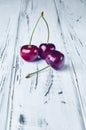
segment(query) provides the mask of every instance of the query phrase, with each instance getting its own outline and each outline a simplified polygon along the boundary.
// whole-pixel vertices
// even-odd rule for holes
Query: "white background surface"
[[[86,1],[84,0],[39,0],[18,0],[14,1],[8,0],[0,0],[0,130],[61,130],[86,130],[86,116],[85,118],[86,112],[86,67],[86,54],[85,56],[86,48]],[[40,73],[35,75],[29,79],[25,79],[25,75],[36,70],[46,66],[46,62],[42,60],[37,62],[29,63],[24,61],[20,56],[20,47],[24,45],[29,43],[30,36],[36,22],[42,10],[44,11],[44,15],[49,25],[50,29],[50,42],[55,44],[56,48],[62,52],[65,56],[65,64],[62,70],[57,71],[53,70],[55,69],[49,68]],[[41,42],[46,42],[47,36],[47,32],[46,27],[43,21],[41,20],[37,28],[33,37],[32,44],[39,46]],[[60,91],[63,94],[59,94]]]

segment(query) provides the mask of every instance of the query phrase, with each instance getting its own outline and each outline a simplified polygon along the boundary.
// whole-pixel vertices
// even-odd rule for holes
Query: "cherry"
[[[50,52],[49,53],[46,57],[46,59],[45,59],[48,64],[56,70],[61,69],[63,67],[64,63],[64,54],[63,54],[59,51],[54,50]]]
[[[39,48],[35,45],[31,45],[32,38],[35,30],[37,26],[37,25],[39,22],[41,18],[42,16],[43,18],[43,12],[41,12],[41,14],[36,23],[34,28],[32,32],[32,34],[30,38],[30,42],[29,45],[23,45],[20,49],[20,54],[23,59],[27,61],[35,61],[38,57],[38,52],[39,54],[38,49]]]
[[[49,52],[49,55],[48,53],[45,59],[48,64],[49,65],[41,69],[34,72],[30,73],[25,76],[25,78],[29,78],[33,76],[33,75],[42,71],[46,69],[51,66],[53,68],[56,70],[58,70],[62,68],[64,64],[64,60],[65,58],[64,54],[59,51],[53,50]]]
[[[47,55],[51,50],[55,50],[55,45],[51,43],[47,44],[46,43],[42,43],[41,45],[40,43],[39,50],[39,56],[43,59],[45,59]]]
[[[20,50],[20,54],[23,59],[27,61],[33,61],[37,59],[38,57],[38,47],[34,45],[29,45],[31,46],[25,45],[23,46],[22,46]]]
[[[55,50],[55,45],[51,43],[49,43],[49,38],[50,32],[48,24],[46,20],[43,16],[42,14],[42,17],[47,27],[48,36],[47,39],[47,43],[41,43],[39,47],[39,56],[43,59],[45,59],[47,54],[52,50]]]

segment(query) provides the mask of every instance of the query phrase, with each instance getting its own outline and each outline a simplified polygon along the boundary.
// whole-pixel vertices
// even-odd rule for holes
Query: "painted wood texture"
[[[86,130],[86,85],[86,54],[85,56],[86,48],[86,1],[84,0],[23,0],[18,0],[14,1],[8,0],[0,0],[0,130],[61,130]],[[49,24],[50,30],[50,42],[55,44],[56,48],[64,53],[65,57],[65,64],[62,70],[56,71],[51,68],[49,68],[40,73],[38,73],[32,77],[28,79],[24,78],[26,74],[37,70],[45,66],[46,66],[46,62],[42,60],[40,61],[29,63],[24,61],[20,56],[20,47],[25,44],[28,44],[32,31],[41,11],[44,11],[44,15],[46,19]],[[36,30],[32,40],[32,44],[39,46],[41,42],[46,42],[47,36],[47,32],[46,28],[45,23],[41,20]]]

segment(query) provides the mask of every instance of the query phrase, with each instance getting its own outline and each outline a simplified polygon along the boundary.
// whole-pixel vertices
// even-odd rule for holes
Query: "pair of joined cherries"
[[[41,14],[38,20],[37,21],[37,22],[34,28],[31,36],[29,45],[23,45],[20,50],[20,54],[22,58],[26,61],[31,62],[36,60],[40,58],[39,57],[42,59],[45,59],[46,63],[47,61],[48,66],[43,68],[43,69],[37,71],[29,74],[25,77],[27,78],[38,72],[43,70],[50,66],[56,70],[61,69],[64,64],[64,54],[59,51],[57,51],[55,45],[53,43],[49,43],[49,32],[50,34],[49,29],[49,27],[47,22],[45,18],[44,19],[44,14],[42,11]],[[43,18],[44,21],[47,27],[48,33],[47,43],[41,43],[39,47],[38,47],[35,45],[31,45],[32,38],[35,30],[38,23],[41,18]]]
[[[40,45],[39,48],[39,54],[42,59],[45,59],[48,64],[56,70],[60,69],[60,67],[61,69],[64,63],[64,54],[63,54],[59,51],[57,51],[55,45],[51,43],[47,44],[44,43]]]

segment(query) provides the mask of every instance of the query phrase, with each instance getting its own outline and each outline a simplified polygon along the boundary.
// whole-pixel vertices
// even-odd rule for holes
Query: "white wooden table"
[[[0,130],[86,130],[86,0],[13,0],[15,1],[7,0],[0,0]],[[55,44],[56,48],[62,52],[65,56],[65,64],[62,70],[56,71],[50,67],[42,72],[37,74],[32,77],[28,79],[24,78],[26,74],[37,70],[47,65],[44,60],[39,61],[30,63],[23,60],[20,56],[20,49],[24,44],[28,44],[30,39],[31,34],[34,26],[39,16],[41,11],[44,11],[44,15],[49,25],[50,29],[50,42]],[[41,20],[37,28],[33,37],[32,44],[39,46],[41,42],[46,42],[47,34],[46,27],[43,21]]]

